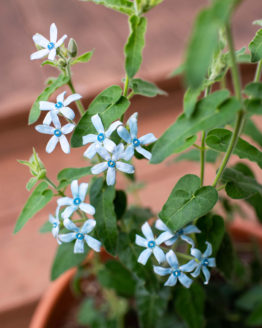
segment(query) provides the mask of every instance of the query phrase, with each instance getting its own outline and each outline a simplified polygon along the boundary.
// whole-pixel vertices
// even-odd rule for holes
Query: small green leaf
[[[200,178],[195,175],[188,174],[181,178],[177,183],[171,193],[167,201],[164,205],[159,215],[159,216],[163,221],[172,231],[176,231],[182,228],[187,224],[200,217],[208,213],[215,205],[218,199],[218,195],[216,189],[210,186],[201,187]]]
[[[80,306],[77,315],[77,321],[80,325],[87,326],[95,328],[108,328],[105,317],[100,311],[98,311],[94,303],[95,303],[93,299],[91,298],[87,298],[89,299],[84,300],[82,304]]]
[[[206,241],[211,242],[213,251],[212,256],[215,256],[222,242],[225,230],[225,227],[223,218],[217,215],[208,215],[201,217],[197,222],[197,226],[201,231],[201,233],[197,234],[196,235],[197,242],[198,244],[198,248],[203,252],[206,248]]]
[[[262,83],[258,82],[252,82],[245,86],[244,93],[249,96],[254,98],[262,100]]]
[[[65,243],[59,246],[56,253],[54,261],[52,265],[51,272],[51,279],[52,281],[57,279],[60,275],[69,269],[76,266],[80,265],[85,259],[87,255],[88,249],[88,248],[85,242],[85,252],[81,254],[75,254],[74,251],[74,242],[70,243]]]
[[[225,233],[222,242],[216,256],[216,263],[217,267],[224,275],[227,279],[231,278],[234,272],[235,266],[235,260],[236,258],[234,249],[229,235],[226,231]]]
[[[69,184],[74,180],[77,179],[77,180],[84,176],[91,175],[91,166],[87,166],[89,167],[75,168],[66,168],[60,171],[57,176],[58,181],[63,184],[63,188],[64,187]]]
[[[249,45],[249,49],[251,53],[251,62],[257,62],[262,59],[262,29],[258,30],[254,38]]]
[[[170,75],[171,78],[176,76],[184,74],[185,69],[185,65],[183,64],[181,64],[181,65],[172,71]]]
[[[38,179],[37,177],[31,177],[26,186],[26,189],[29,191],[33,188],[36,183],[37,183]]]
[[[258,304],[262,302],[262,286],[260,285],[258,285],[253,287],[243,294],[236,302],[236,306],[243,310],[250,311]]]
[[[136,282],[133,276],[130,271],[123,266],[119,261],[110,260],[106,262],[104,267],[98,272],[98,280],[102,286],[115,290],[119,296],[130,297],[134,296],[136,286]]]
[[[187,117],[190,117],[194,112],[197,102],[198,99],[202,91],[202,88],[193,89],[189,88],[188,88],[184,95],[184,112]]]
[[[118,220],[122,218],[126,211],[127,207],[127,197],[126,193],[122,190],[116,190],[116,193],[114,201],[114,206],[116,215]]]
[[[234,119],[237,112],[241,107],[241,104],[234,98],[225,99],[228,97],[228,91],[222,90],[214,93],[198,102],[194,114],[189,118],[184,114],[180,115],[174,124],[170,126],[167,130],[157,141],[153,147],[151,163],[160,163],[167,157],[172,154],[177,152],[177,149],[183,149],[182,146],[186,141],[187,138],[203,130],[209,130],[220,125],[223,125],[230,122]]]
[[[46,222],[45,222],[39,230],[39,231],[41,234],[50,232],[52,231],[52,227],[53,227],[51,223],[48,221]]]
[[[154,84],[150,82],[137,78],[135,79],[133,79],[131,83],[133,91],[136,94],[142,95],[148,97],[154,97],[158,95],[167,95],[167,93],[163,90],[159,88]]]
[[[28,199],[21,213],[20,214],[15,226],[14,233],[16,233],[22,229],[22,228],[30,218],[31,218],[38,212],[47,205],[48,202],[52,199],[53,195],[53,194],[52,190],[48,189],[48,185],[47,183],[43,181],[36,187]]]
[[[141,12],[144,13],[145,13],[152,9],[156,6],[163,2],[163,0],[146,0],[141,2],[142,7]]]
[[[175,158],[174,162],[187,161],[200,162],[200,151],[197,149],[192,149],[188,151],[184,153],[183,153]],[[208,149],[206,152],[206,162],[209,163],[215,163],[217,159],[219,153],[215,151]]]
[[[49,65],[53,67],[57,67],[57,65],[54,61],[46,60],[45,61],[41,63],[41,66]]]
[[[134,14],[134,5],[132,1],[126,0],[81,0],[83,1],[87,1],[92,2],[96,4],[100,4],[105,6],[106,7],[125,14],[130,15]]]
[[[117,244],[117,224],[116,215],[114,209],[115,188],[112,186],[105,186],[103,178],[98,178],[92,185],[90,191],[90,201],[92,205],[96,208],[96,212],[94,216],[96,220],[96,229],[98,238],[102,243],[108,252],[114,255],[116,250]]]
[[[91,103],[88,108],[88,110],[91,114],[95,114],[103,112],[109,107],[116,103],[120,100],[122,94],[122,90],[120,86],[116,85],[112,85],[104,90],[95,97],[95,98]]]
[[[48,100],[48,99],[53,93],[55,91],[60,87],[68,83],[69,81],[69,77],[62,74],[61,75],[45,88],[45,89],[38,97],[31,108],[29,116],[28,124],[30,125],[36,122],[40,115],[39,102]]]
[[[262,134],[260,130],[259,130],[255,124],[251,119],[247,119],[245,123],[245,125],[243,130],[243,134],[244,134],[250,137],[258,144],[262,147]]]
[[[127,42],[125,46],[125,69],[127,74],[130,79],[136,74],[139,69],[142,62],[142,53],[145,43],[144,37],[145,37],[146,28],[147,22],[145,17],[139,17],[134,15],[129,18],[130,35]]]
[[[226,152],[227,149],[232,136],[232,132],[228,130],[224,129],[214,129],[207,134],[206,143],[209,147],[217,151],[224,152]],[[253,162],[255,162],[260,166],[258,167],[262,168],[262,152],[258,150],[258,149],[241,138],[239,138],[236,146],[234,150],[234,154],[235,154],[240,158],[248,159]]]
[[[81,55],[72,61],[71,64],[73,65],[77,63],[85,63],[89,62],[92,57],[93,53],[93,51],[88,51],[90,52],[87,52]]]

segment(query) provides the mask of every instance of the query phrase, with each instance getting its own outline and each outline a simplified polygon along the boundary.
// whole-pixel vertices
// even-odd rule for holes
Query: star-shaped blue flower
[[[156,222],[155,226],[158,230],[163,231],[168,231],[172,234],[172,238],[165,242],[166,245],[169,246],[173,245],[178,239],[179,238],[180,238],[191,245],[193,247],[194,247],[194,243],[193,239],[186,235],[189,234],[195,233],[199,233],[201,232],[196,226],[192,225],[190,225],[184,228],[178,230],[177,232],[173,233],[164,223],[161,219],[158,219]]]
[[[134,155],[134,150],[135,150],[149,160],[150,160],[152,156],[151,153],[142,147],[144,145],[150,144],[156,141],[158,139],[151,133],[147,134],[139,138],[137,136],[137,113],[135,113],[128,119],[127,124],[128,128],[129,127],[130,132],[124,127],[122,126],[118,127],[117,132],[119,135],[128,145],[125,152],[125,156],[124,159],[126,160],[130,160]]]
[[[81,183],[79,186],[77,180],[73,180],[71,184],[71,190],[73,197],[74,198],[67,197],[59,198],[57,202],[60,207],[63,206],[68,206],[62,213],[62,218],[65,219],[69,218],[73,213],[79,209],[88,214],[93,215],[95,214],[95,208],[91,205],[87,203],[84,202],[88,188],[88,183]]]
[[[118,121],[115,122],[111,124],[109,128],[105,131],[102,121],[98,114],[95,115],[90,118],[93,124],[93,125],[97,131],[97,134],[90,134],[83,136],[83,145],[85,145],[89,143],[91,143],[91,144],[84,153],[84,156],[90,159],[94,157],[98,150],[100,148],[104,146],[109,152],[113,151],[115,147],[115,143],[109,139],[111,135],[122,122]]]
[[[56,210],[56,213],[54,217],[51,213],[49,216],[49,221],[52,225],[52,234],[59,244],[61,243],[58,238],[58,236],[60,228],[60,222],[59,215],[60,207],[58,206]]]
[[[75,115],[74,111],[69,107],[67,106],[73,102],[82,98],[82,96],[78,94],[73,94],[64,99],[66,92],[67,91],[65,91],[58,95],[56,99],[56,103],[47,101],[40,101],[39,103],[39,107],[41,111],[49,111],[45,117],[43,124],[45,124],[50,125],[52,121],[52,117],[54,117],[50,114],[52,113],[57,116],[59,113],[63,115],[66,119],[70,120],[74,120]]]
[[[170,267],[168,268],[158,266],[154,266],[154,272],[161,276],[170,275],[170,276],[164,285],[167,286],[175,286],[178,280],[184,287],[188,288],[190,287],[192,283],[192,279],[191,279],[183,272],[190,272],[194,269],[194,265],[195,261],[193,260],[192,260],[185,264],[181,266],[180,267],[177,258],[175,254],[171,249],[166,255],[166,259]]]
[[[216,266],[216,261],[214,257],[211,258],[212,252],[212,245],[208,242],[206,242],[207,246],[207,247],[204,253],[202,255],[201,251],[195,248],[191,248],[191,255],[195,257],[196,258],[195,267],[195,271],[191,274],[194,278],[200,275],[201,270],[204,274],[205,280],[204,284],[208,284],[210,277],[210,273],[208,267],[212,267],[211,268]]]
[[[155,239],[151,228],[149,224],[146,221],[141,228],[145,238],[141,237],[140,235],[136,235],[136,244],[142,247],[146,248],[140,255],[138,259],[138,262],[144,265],[146,264],[151,254],[155,254],[154,255],[157,260],[159,264],[165,261],[165,254],[161,248],[159,246],[164,242],[169,239],[172,235],[168,232],[163,233]]]
[[[77,227],[70,219],[65,219],[64,222],[64,226],[69,230],[74,232],[63,234],[58,235],[60,241],[63,242],[67,243],[76,240],[74,247],[74,253],[83,253],[84,251],[84,241],[86,242],[88,246],[97,252],[99,252],[101,248],[101,242],[94,238],[89,235],[89,233],[93,230],[96,225],[96,221],[92,219],[88,219],[83,225],[81,228]]]
[[[120,145],[115,146],[111,156],[105,148],[98,148],[97,151],[101,157],[105,159],[107,161],[97,164],[91,168],[91,173],[94,174],[99,174],[107,170],[107,174],[106,179],[107,185],[114,185],[116,180],[116,170],[117,170],[130,174],[134,173],[134,167],[130,164],[119,161],[119,159],[122,159],[124,154],[124,145],[122,144],[118,144]]]

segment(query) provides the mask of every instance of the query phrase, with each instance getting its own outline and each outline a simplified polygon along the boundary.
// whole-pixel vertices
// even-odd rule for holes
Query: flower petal
[[[81,229],[81,233],[86,234],[90,233],[94,228],[96,225],[96,221],[92,219],[88,219],[83,225]]]
[[[46,48],[49,43],[49,40],[48,40],[42,35],[38,33],[37,33],[32,37],[34,42],[34,43],[42,47]],[[48,52],[48,49],[44,49],[47,50]]]
[[[64,103],[64,99],[66,92],[67,91],[65,91],[61,93],[57,96],[56,101],[57,99],[57,103],[60,102],[63,104]]]
[[[33,60],[40,59],[46,56],[49,52],[49,50],[47,49],[42,49],[40,50],[39,50],[35,52],[30,55],[30,59]]]
[[[187,236],[183,234],[180,236],[181,239],[188,243],[193,247],[195,246],[193,239],[188,236]]]
[[[97,151],[99,155],[107,161],[109,161],[111,158],[110,154],[108,152],[105,148],[101,147],[97,147]]]
[[[117,132],[120,137],[121,138],[127,143],[131,143],[132,141],[131,137],[128,131],[125,127],[121,126],[119,126],[117,130]]]
[[[157,245],[161,245],[162,243],[167,241],[170,240],[173,236],[174,235],[170,232],[168,231],[164,231],[166,232],[161,233],[157,238],[155,241]]]
[[[206,249],[202,256],[205,258],[206,258],[212,255],[212,245],[208,242],[206,241],[207,248]]]
[[[147,223],[149,222],[145,222],[142,226],[141,229],[143,233],[147,240],[154,240],[154,236],[151,228],[149,224]]]
[[[140,263],[144,265],[146,264],[149,258],[152,253],[152,250],[148,248],[144,250],[144,252],[143,250],[139,256],[138,261],[137,259],[138,263]]]
[[[124,147],[123,143],[121,143],[117,145],[114,150],[112,154],[112,159],[115,161],[119,160],[121,157],[122,159],[125,153],[124,151]]]
[[[56,49],[54,48],[49,52],[48,58],[51,62],[52,61],[55,59],[56,53]]]
[[[75,232],[79,232],[79,228],[75,225],[76,224],[69,219],[67,217],[63,222],[64,226],[69,230],[71,230]]]
[[[116,180],[116,171],[114,167],[108,167],[107,173],[106,180],[108,186],[114,185]]]
[[[83,155],[83,156],[88,158],[90,159],[94,157],[96,155],[97,151],[96,144],[94,143],[90,145],[86,150]],[[95,174],[94,172],[93,174]]]
[[[49,216],[49,222],[53,224],[54,223],[58,220],[51,214]]]
[[[147,247],[147,242],[148,244],[147,240],[139,235],[136,234],[136,238],[135,243],[139,246],[143,247]]]
[[[65,35],[62,37],[56,42],[55,47],[56,48],[60,47],[63,43],[64,41],[67,37],[67,35]]]
[[[71,191],[73,196],[73,198],[75,198],[79,196],[79,193],[78,180],[74,179],[76,180],[74,180],[71,182],[71,186],[69,187],[71,187]]]
[[[139,146],[135,148],[138,153],[139,153],[149,160],[151,159],[152,155],[150,152],[140,146]]]
[[[56,129],[61,129],[61,124],[56,111],[50,111],[50,114],[52,118],[53,123]]]
[[[44,111],[49,110],[55,110],[55,104],[53,102],[45,101],[41,101],[40,100],[39,105],[40,110]]]
[[[153,133],[148,133],[150,134],[147,134],[139,138],[140,143],[143,145],[151,144],[152,143],[156,141],[157,139],[154,135]]]
[[[199,276],[201,269],[201,264],[199,263],[197,263],[197,266],[194,272],[191,273],[191,276],[195,278]]]
[[[48,142],[46,146],[46,151],[47,153],[51,153],[55,148],[59,140],[56,136],[52,136]]]
[[[166,246],[171,246],[172,245],[177,241],[178,237],[176,234],[175,236],[165,242]]]
[[[192,272],[198,265],[196,261],[195,260],[191,260],[185,264],[181,266],[180,265],[180,270],[184,272]]]
[[[97,135],[93,134],[90,134],[86,135],[82,137],[83,145],[85,145],[89,143],[92,143],[97,141]]]
[[[156,245],[153,249],[153,253],[159,264],[163,263],[165,260],[166,259],[165,254],[161,248],[157,246]]]
[[[211,267],[216,267],[216,259],[214,258],[208,258],[208,266]]]
[[[135,113],[131,116],[130,117],[127,122],[127,124],[130,128],[130,134],[132,139],[136,138],[137,136],[137,118],[138,114],[137,112]]]
[[[95,208],[91,205],[87,203],[81,203],[79,206],[79,208],[83,211],[88,214],[93,215],[95,214]]]
[[[115,121],[117,122],[113,122],[105,132],[106,137],[109,138],[111,135],[117,128],[118,127],[123,124],[122,123],[121,121]]]
[[[165,224],[161,219],[158,219],[155,223],[156,230],[157,229],[161,231],[167,231],[171,232],[171,231]]]
[[[91,168],[91,173],[94,174],[99,174],[106,170],[108,167],[108,166],[107,162],[103,162],[101,163],[100,163],[96,165]],[[89,148],[92,146],[93,146],[92,144]]]
[[[202,255],[201,251],[197,249],[192,247],[190,251],[191,255],[193,256],[199,260],[201,260],[202,256]]]
[[[73,120],[75,118],[75,114],[73,110],[71,108],[67,107],[63,107],[62,109],[61,107],[60,113],[62,113],[64,117],[65,117],[70,120]]]
[[[75,93],[76,94],[72,94],[65,99],[64,102],[64,106],[67,106],[71,103],[82,98],[83,97],[79,94]]]
[[[186,234],[197,233],[201,233],[201,231],[194,225],[190,225],[184,228],[183,229],[183,233]]]
[[[127,147],[124,153],[123,158],[124,160],[129,161],[134,155],[134,147],[132,144],[128,146]]]
[[[193,281],[193,280],[188,277],[187,275],[182,272],[181,273],[178,277],[179,282],[185,287],[188,288],[190,287]]]
[[[116,168],[121,171],[129,174],[133,174],[135,170],[134,168],[135,167],[130,164],[128,164],[123,162],[117,161],[116,164]]]
[[[154,272],[159,275],[162,276],[164,276],[169,274],[173,271],[169,268],[166,268],[158,266],[154,266],[153,269],[154,267]]]
[[[55,129],[53,128],[55,127],[51,127],[48,125],[43,124],[45,125],[39,125],[35,126],[35,129],[39,132],[45,134],[53,135]]]
[[[84,240],[76,239],[76,241],[74,247],[74,252],[75,254],[84,253]]]
[[[63,219],[67,219],[67,218],[71,217],[71,215],[79,208],[76,206],[68,206],[70,207],[66,207],[66,208],[62,213],[61,215]]]
[[[91,122],[92,120],[93,125],[99,134],[100,133],[104,133],[104,129],[103,124],[101,120],[101,119],[97,113],[95,116],[94,114],[91,118]]]
[[[106,150],[112,153],[114,150],[116,146],[116,144],[111,140],[107,138],[106,137],[103,143],[104,143],[104,148],[105,146]]]
[[[171,274],[167,281],[165,282],[164,286],[172,286],[176,285],[177,281],[177,277],[172,274]]]
[[[52,113],[48,112],[45,117],[43,121],[43,124],[46,125],[50,125],[52,123],[52,119],[51,114]]]
[[[71,153],[70,152],[70,146],[68,141],[66,137],[64,136],[66,135],[61,135],[59,138],[60,143],[62,151],[67,154]]]
[[[94,238],[88,235],[85,236],[86,243],[87,241],[88,246],[97,252],[100,252],[101,246],[101,242]]]
[[[178,269],[179,264],[177,258],[175,254],[171,249],[166,255],[166,259],[169,265],[174,268],[177,269]]]
[[[58,236],[60,241],[68,243],[66,242],[70,242],[74,240],[75,238],[76,240],[76,234],[75,232],[71,232],[73,233],[61,234]]]
[[[60,208],[60,206],[62,206],[71,205],[69,206],[73,205],[73,199],[68,197],[64,197],[59,199],[58,198],[57,202]]]
[[[75,126],[75,124],[69,123],[65,125],[61,128],[61,132],[64,134],[67,134],[72,132],[74,130]]]
[[[88,189],[88,183],[81,183],[79,187],[79,197],[83,203],[83,200],[84,202]]]
[[[205,279],[205,280],[204,284],[207,285],[210,279],[210,273],[207,267],[206,266],[202,266],[202,271],[204,275]]]
[[[50,42],[54,43],[55,44],[57,40],[57,28],[55,24],[56,23],[52,23],[50,27]]]

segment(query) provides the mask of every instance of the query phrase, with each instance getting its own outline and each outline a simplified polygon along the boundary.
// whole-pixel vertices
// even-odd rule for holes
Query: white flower
[[[72,132],[75,126],[74,124],[70,123],[67,124],[62,127],[60,122],[57,116],[56,115],[52,115],[52,119],[55,127],[51,127],[51,126],[45,124],[41,125],[38,125],[34,128],[39,132],[45,134],[53,135],[47,144],[46,149],[46,153],[51,153],[55,148],[58,142],[60,142],[60,145],[64,153],[70,153],[70,146],[65,135]]]
[[[60,113],[66,118],[70,120],[74,119],[75,115],[74,111],[69,107],[67,107],[69,104],[73,102],[82,98],[82,96],[78,94],[73,94],[64,99],[66,92],[67,91],[65,91],[58,95],[56,99],[56,103],[51,102],[47,101],[41,101],[39,102],[41,111],[49,111],[45,117],[43,124],[47,124],[50,125],[52,121],[52,119],[51,112],[57,116]]]
[[[84,156],[89,158],[90,159],[94,157],[98,150],[99,147],[100,149],[103,145],[109,152],[112,152],[115,147],[115,143],[109,139],[109,138],[114,131],[118,126],[122,124],[119,120],[111,124],[109,128],[105,132],[104,127],[102,121],[98,114],[91,116],[91,120],[98,134],[90,134],[83,136],[83,145],[90,143],[92,143],[87,149],[84,154]]]
[[[67,35],[62,36],[57,42],[57,28],[55,24],[56,23],[52,23],[50,27],[50,41],[45,38],[45,37],[38,33],[36,33],[33,37],[33,41],[34,41],[36,45],[38,45],[43,48],[44,49],[42,49],[31,54],[30,59],[33,60],[42,58],[48,55],[48,59],[52,61],[55,59],[56,53],[56,49],[62,45],[64,41],[67,37]]]
[[[56,210],[56,213],[54,217],[51,213],[49,216],[49,221],[52,225],[52,234],[56,239],[59,245],[62,242],[58,239],[58,235],[60,230],[60,222],[59,215],[60,207],[58,206]]]
[[[134,173],[134,167],[131,165],[118,160],[122,158],[123,158],[124,152],[124,146],[122,143],[117,146],[116,145],[113,151],[111,156],[105,148],[99,148],[98,151],[99,155],[107,161],[103,162],[96,165],[91,169],[92,174],[99,174],[106,170],[107,170],[107,178],[106,176],[107,185],[113,185],[115,184],[116,174],[116,170],[119,170],[126,173],[130,174]]]

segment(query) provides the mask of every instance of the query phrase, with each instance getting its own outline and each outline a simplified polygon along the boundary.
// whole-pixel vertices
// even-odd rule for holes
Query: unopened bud
[[[76,57],[78,50],[77,44],[75,40],[72,38],[71,38],[68,44],[68,51],[70,56],[72,57]]]
[[[59,68],[60,67],[62,68],[66,66],[66,61],[64,59],[60,58],[58,61]]]

